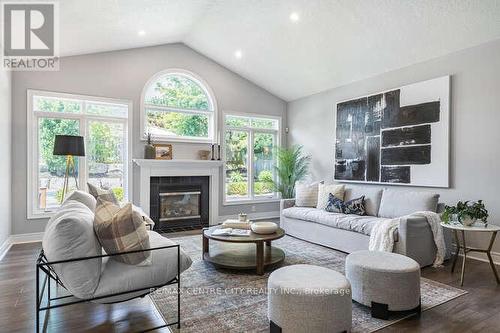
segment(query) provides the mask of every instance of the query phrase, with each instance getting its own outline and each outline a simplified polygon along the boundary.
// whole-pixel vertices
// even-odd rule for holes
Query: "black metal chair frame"
[[[177,322],[167,323],[164,318],[165,324],[142,331],[147,332],[175,325],[180,328],[180,245],[171,245],[141,250],[128,251],[119,253],[108,254],[61,260],[49,262],[44,253],[43,248],[41,251],[36,262],[36,332],[40,332],[40,316],[41,312],[45,311],[45,319],[50,309],[77,304],[110,297],[138,293],[144,290],[144,294],[133,296],[127,299],[116,302],[105,303],[112,304],[130,300],[135,298],[142,297],[164,286],[177,284]],[[54,270],[53,266],[59,264],[102,258],[135,253],[167,249],[169,248],[177,248],[177,276],[164,284],[137,289],[90,298],[54,304],[52,302],[73,297],[78,298],[73,295],[67,295],[56,297],[51,297],[51,279],[58,285],[67,290],[63,283]],[[45,305],[43,303],[45,294],[47,294]],[[43,329],[45,332],[46,324],[46,320],[45,320]],[[45,273],[41,280],[40,273]],[[45,293],[45,289],[48,285],[47,293]],[[42,286],[39,285],[42,280]]]

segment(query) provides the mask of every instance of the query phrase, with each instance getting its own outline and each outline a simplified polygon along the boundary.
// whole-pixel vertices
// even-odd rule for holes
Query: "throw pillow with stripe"
[[[295,187],[295,206],[300,207],[316,207],[317,203],[318,195],[318,190],[319,182],[309,183],[296,182]]]
[[[318,193],[317,205],[316,208],[321,209],[326,209],[327,206],[329,201],[329,194],[333,194],[337,199],[343,200],[344,198],[344,193],[345,187],[344,185],[332,184],[319,184]]]
[[[122,208],[108,201],[98,198],[95,212],[94,223],[94,230],[99,241],[105,252],[109,254],[118,253],[129,251],[149,249],[150,247],[149,236],[142,215],[134,209],[130,203],[126,204]],[[135,265],[146,265],[150,264],[150,251],[141,252],[111,257],[112,259],[126,264]]]
[[[114,194],[113,190],[111,189],[103,189],[89,183],[87,183],[88,189],[89,189],[89,193],[97,199],[100,198],[103,200],[108,201],[118,206],[119,202]]]

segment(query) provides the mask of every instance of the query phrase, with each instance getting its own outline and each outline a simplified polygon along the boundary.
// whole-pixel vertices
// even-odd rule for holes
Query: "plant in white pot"
[[[470,226],[479,220],[486,224],[487,224],[488,212],[482,200],[478,200],[477,202],[469,201],[460,201],[454,206],[450,206],[446,205],[443,213],[441,216],[442,220],[446,223],[452,222],[455,218],[459,222],[466,226]]]

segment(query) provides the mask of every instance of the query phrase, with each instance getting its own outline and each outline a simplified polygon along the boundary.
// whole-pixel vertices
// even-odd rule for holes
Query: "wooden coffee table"
[[[221,228],[218,226],[203,229],[203,259],[219,267],[240,270],[256,269],[257,275],[263,275],[265,266],[275,265],[281,263],[285,257],[284,251],[276,247],[271,246],[271,242],[285,236],[284,230],[280,228],[273,234],[263,235],[251,232],[250,236],[218,236],[212,235],[212,231]],[[217,241],[209,250],[209,240]]]

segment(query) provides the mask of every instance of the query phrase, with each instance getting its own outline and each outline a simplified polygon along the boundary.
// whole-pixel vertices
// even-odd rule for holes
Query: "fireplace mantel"
[[[210,176],[210,195],[209,199],[210,203],[210,225],[216,224],[218,218],[220,177],[221,168],[223,161],[178,159],[168,160],[140,159],[134,159],[132,160],[139,172],[139,205],[148,215],[150,208],[150,177],[157,177],[194,176]]]

